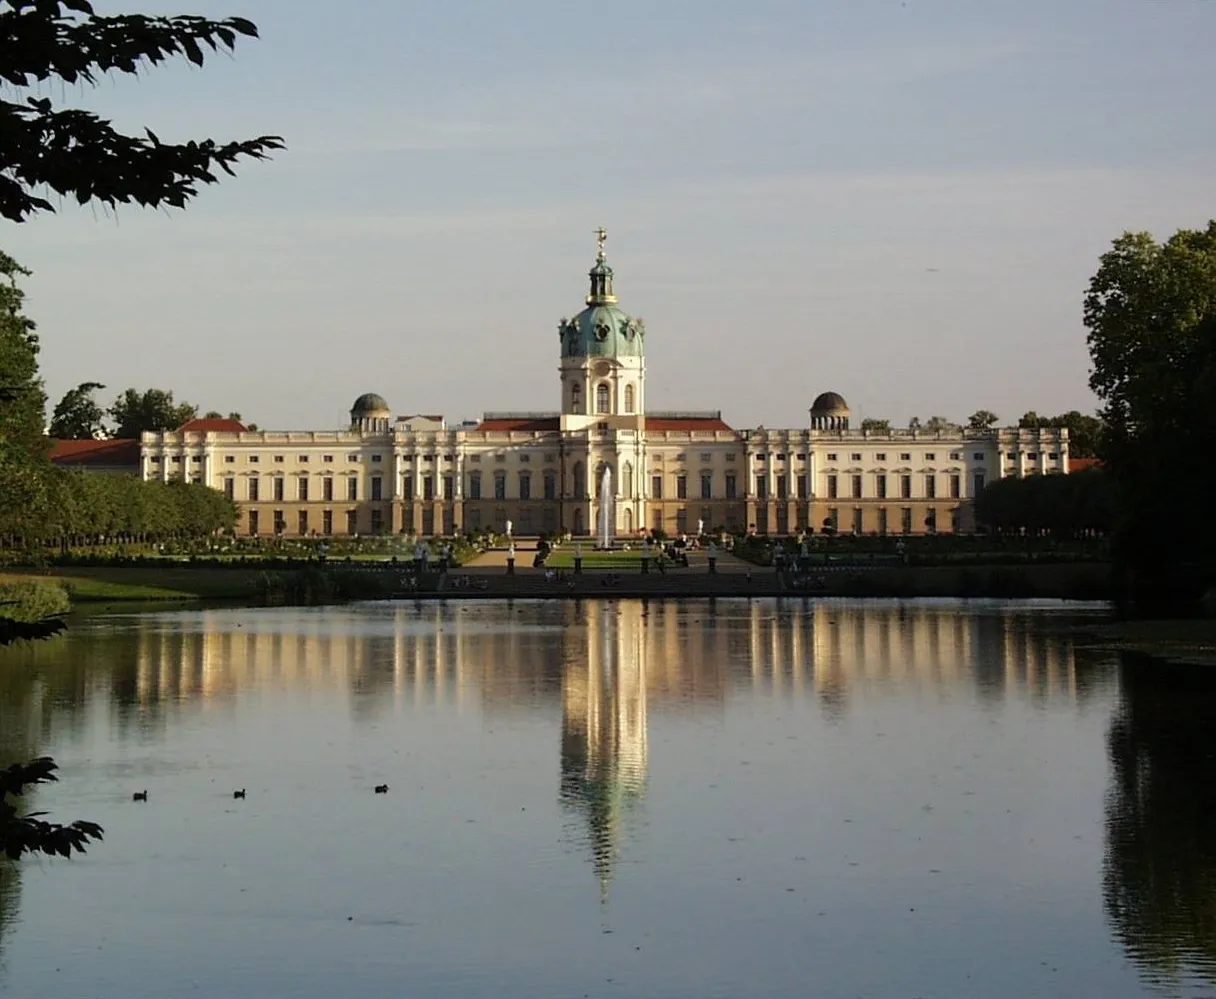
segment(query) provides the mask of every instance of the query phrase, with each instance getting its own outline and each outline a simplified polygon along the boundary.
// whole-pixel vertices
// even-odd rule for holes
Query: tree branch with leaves
[[[241,159],[264,159],[284,146],[281,137],[271,135],[220,144],[211,139],[164,143],[150,128],[141,136],[123,134],[93,111],[61,107],[40,93],[51,83],[96,85],[107,72],[137,75],[144,69],[178,57],[202,67],[208,54],[234,51],[238,37],[258,37],[256,25],[241,17],[213,20],[195,16],[97,15],[88,0],[0,0],[0,78],[18,93],[37,91],[17,100],[0,100],[0,215],[19,223],[40,212],[54,211],[54,205],[37,191],[45,190],[84,204],[95,201],[111,207],[131,203],[146,207],[182,207],[222,173],[234,176],[234,167]]]

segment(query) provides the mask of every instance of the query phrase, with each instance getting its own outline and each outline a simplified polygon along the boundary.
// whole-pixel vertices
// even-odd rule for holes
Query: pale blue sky
[[[1216,216],[1216,104],[1211,79],[1216,3],[1196,0],[620,0],[610,3],[575,0],[353,0],[345,4],[298,0],[131,0],[105,9],[248,15],[263,35],[204,68],[164,67],[78,96],[131,129],[149,125],[164,139],[283,134],[288,150],[205,192],[184,214],[75,208],[7,229],[4,247],[37,273],[28,284],[51,402],[80,380],[105,382],[107,401],[127,386],[168,388],[205,409],[236,410],[270,428],[336,428],[358,393],[380,391],[398,413],[443,412],[451,421],[492,409],[557,409],[558,318],[581,309],[596,225],[605,224],[622,307],[647,319],[649,408],[719,408],[734,426],[803,426],[812,397],[827,388],[844,393],[858,417],[965,416],[983,406],[1012,421],[1025,410],[1092,409],[1080,301],[1099,254],[1125,228],[1166,233]]]

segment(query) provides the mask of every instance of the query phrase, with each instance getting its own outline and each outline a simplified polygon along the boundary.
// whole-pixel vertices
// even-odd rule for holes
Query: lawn
[[[256,596],[259,592],[258,578],[260,570],[254,567],[226,569],[199,569],[186,566],[168,564],[163,567],[65,567],[42,571],[7,572],[0,575],[0,582],[35,581],[44,580],[61,582],[68,591],[73,602],[97,602],[139,600],[238,599]]]
[[[582,563],[584,569],[616,569],[622,571],[640,571],[642,553],[640,549],[629,550],[597,551],[588,546],[583,548]],[[562,569],[573,569],[575,556],[573,547],[565,547],[551,552],[546,564],[547,568]],[[519,564],[530,564],[530,559],[525,563],[522,558]]]

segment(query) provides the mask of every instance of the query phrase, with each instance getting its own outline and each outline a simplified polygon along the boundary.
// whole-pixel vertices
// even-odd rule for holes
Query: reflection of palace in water
[[[223,704],[241,692],[260,689],[345,690],[356,716],[444,703],[479,711],[486,717],[561,708],[560,798],[579,818],[578,837],[590,851],[602,891],[606,892],[629,812],[641,801],[646,786],[648,709],[659,713],[723,711],[731,698],[748,695],[812,699],[829,720],[846,713],[853,702],[915,687],[951,696],[1074,702],[1084,697],[1088,675],[1066,633],[1052,634],[1043,615],[1004,609],[970,611],[954,605],[829,603],[765,600],[701,602],[580,601],[531,604],[374,605],[360,608],[262,612],[235,617],[230,611],[202,612],[184,632],[179,619],[140,619],[133,684],[122,699],[150,707],[185,699]]]
[[[538,605],[409,605],[236,615],[227,611],[207,611],[188,619],[151,617],[138,619],[134,668],[112,678],[124,699],[150,706],[162,701],[224,699],[244,690],[345,688],[355,695],[373,695],[378,706],[453,702],[505,713],[559,702],[568,707],[573,673],[613,654],[665,711],[724,704],[734,691],[800,692],[834,705],[855,693],[911,684],[977,690],[982,697],[1076,698],[1084,693],[1071,638],[1045,630],[1043,617],[1011,611],[971,612],[950,606],[763,601],[676,602],[584,601]]]

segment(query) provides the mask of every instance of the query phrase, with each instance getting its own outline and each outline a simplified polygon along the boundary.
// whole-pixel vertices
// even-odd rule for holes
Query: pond
[[[592,997],[1061,997],[1206,996],[1216,992],[1216,772],[1210,731],[1216,685],[1207,673],[1134,663],[1076,646],[1075,625],[1100,609],[1067,604],[718,600],[656,601],[376,603],[327,608],[190,610],[90,617],[53,642],[7,650],[0,659],[0,750],[5,761],[46,753],[61,763],[61,783],[38,790],[32,804],[61,820],[89,818],[105,826],[105,840],[80,859],[30,861],[0,869],[0,995],[16,997]]]

